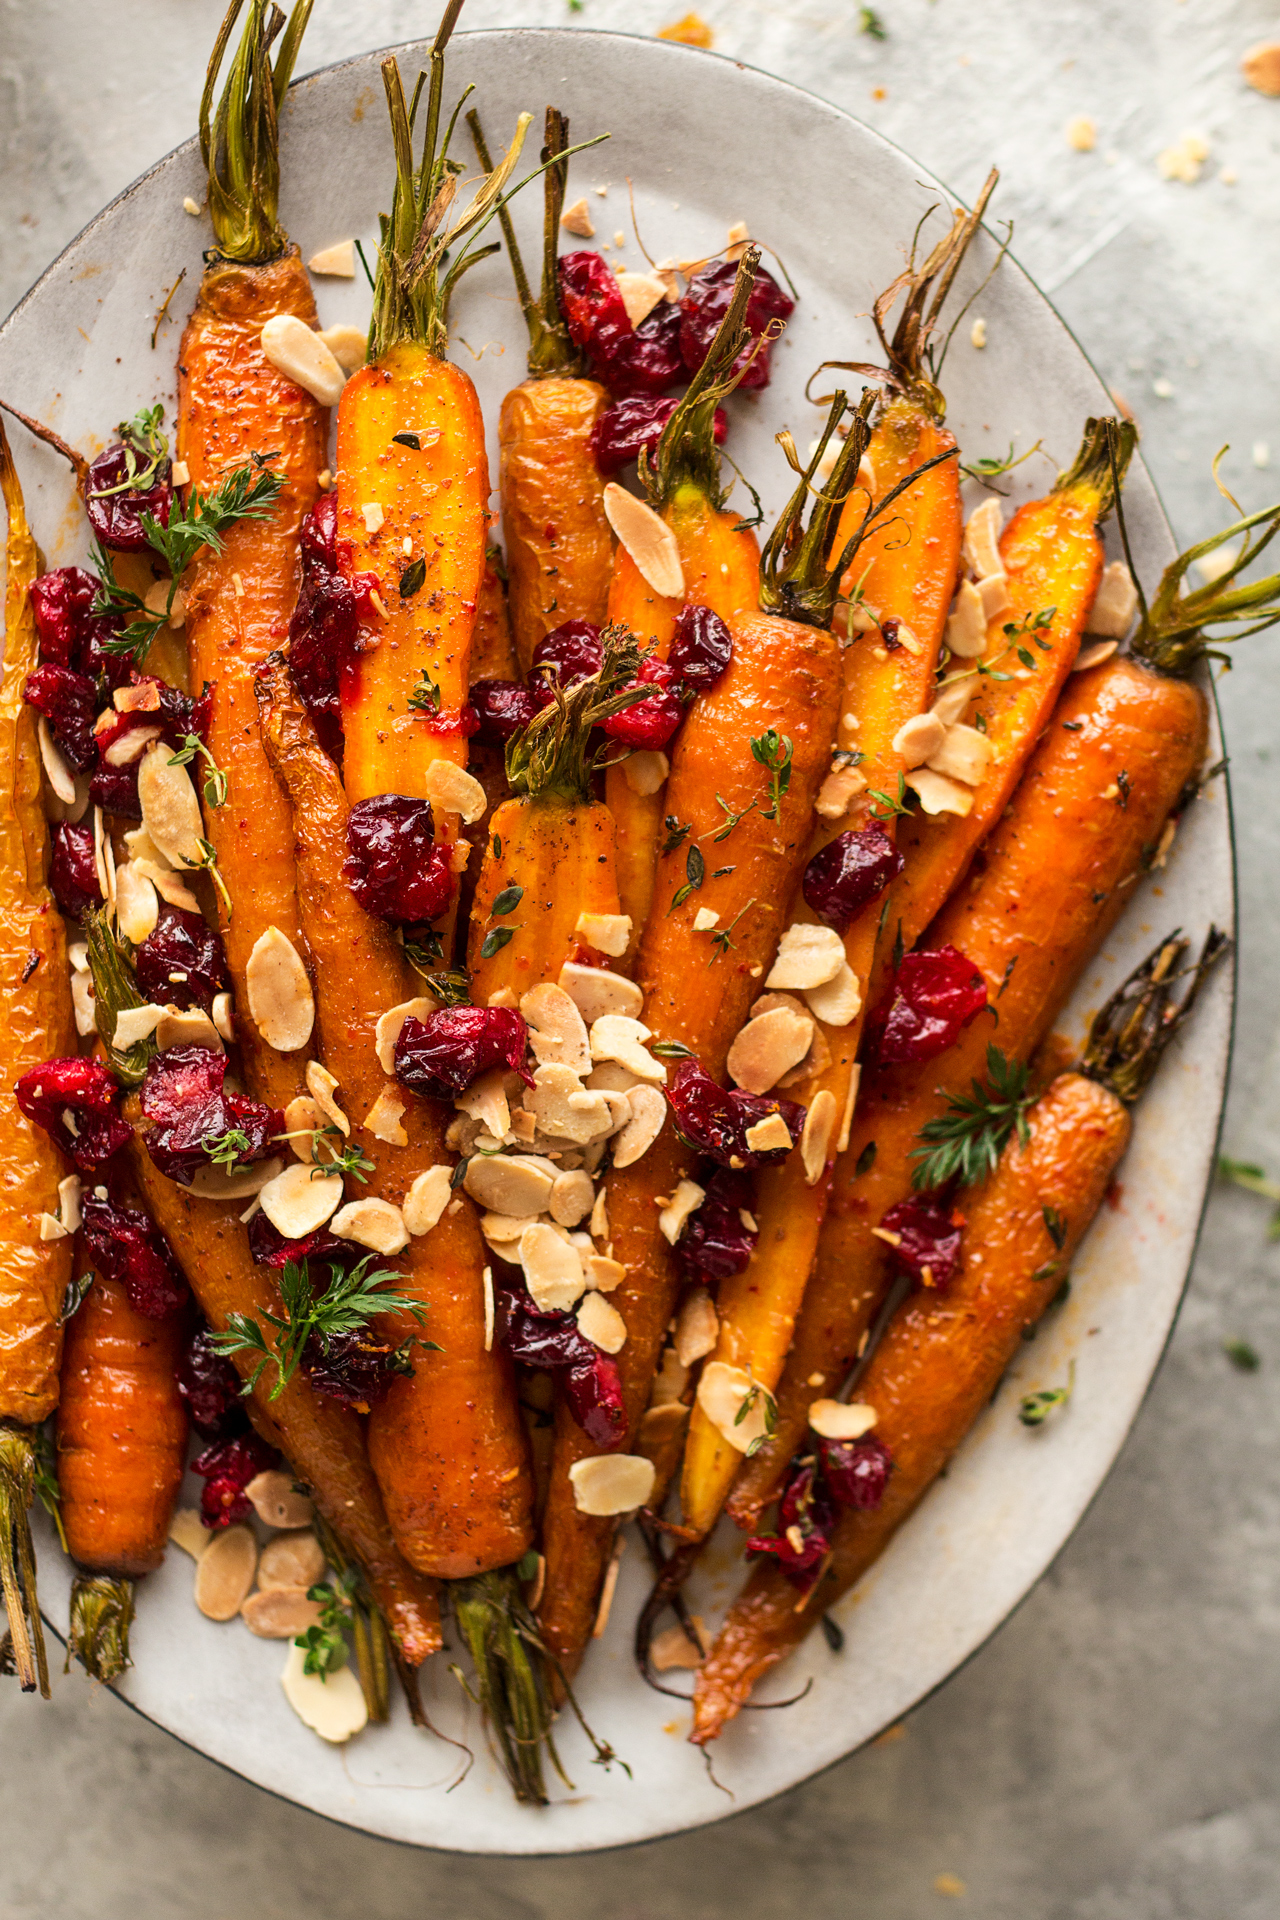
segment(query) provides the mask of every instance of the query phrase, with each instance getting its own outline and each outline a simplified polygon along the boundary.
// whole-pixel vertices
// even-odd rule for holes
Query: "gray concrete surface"
[[[1280,1413],[1280,1250],[1267,1247],[1265,1205],[1237,1191],[1216,1192],[1191,1287],[1166,1363],[1120,1465],[1054,1570],[992,1644],[911,1720],[901,1738],[863,1753],[784,1799],[709,1832],[584,1861],[474,1862],[416,1854],[335,1829],[222,1774],[78,1679],[62,1681],[47,1708],[0,1691],[0,1915],[10,1920],[397,1920],[733,1920],[756,1913],[903,1920],[952,1908],[994,1920],[1269,1920],[1280,1908]],[[1280,9],[1264,0],[879,0],[886,41],[859,34],[850,0],[705,0],[719,49],[809,85],[879,127],[968,195],[994,158],[1005,171],[1000,206],[1016,219],[1015,252],[1052,295],[1107,379],[1132,405],[1180,540],[1200,537],[1221,522],[1208,461],[1229,440],[1223,477],[1249,508],[1280,488],[1277,178],[1280,106],[1244,89],[1236,69],[1245,47],[1280,32]],[[5,310],[96,208],[190,129],[219,0],[0,0],[0,310]],[[1242,993],[1225,1146],[1280,1173],[1280,904],[1275,883],[1280,825],[1272,760],[1280,700],[1280,641],[1259,639],[1223,684],[1240,856]],[[319,0],[306,65],[429,30],[435,10],[420,0]],[[681,0],[589,0],[573,15],[558,0],[470,0],[469,24],[561,23],[652,31],[682,11]],[[1190,130],[1205,134],[1213,151],[1197,186],[1162,181],[1155,156]],[[1079,112],[1097,120],[1096,151],[1071,152],[1063,124]],[[1259,1373],[1234,1371],[1221,1342],[1247,1336],[1263,1359]],[[1272,470],[1254,465],[1254,443],[1270,442]],[[964,1882],[962,1896],[935,1889],[939,1873]]]

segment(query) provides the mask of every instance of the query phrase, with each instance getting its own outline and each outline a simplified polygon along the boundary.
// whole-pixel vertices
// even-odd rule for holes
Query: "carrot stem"
[[[116,1679],[132,1664],[129,1649],[129,1630],[135,1614],[135,1588],[132,1579],[103,1575],[78,1575],[73,1582],[70,1599],[69,1631],[64,1672],[68,1671],[73,1656],[91,1677],[107,1684]]]
[[[36,1464],[35,1443],[32,1435],[6,1423],[0,1425],[0,1589],[5,1605],[14,1665],[22,1690],[50,1697],[48,1666],[37,1594],[35,1558],[28,1515],[34,1494]]]

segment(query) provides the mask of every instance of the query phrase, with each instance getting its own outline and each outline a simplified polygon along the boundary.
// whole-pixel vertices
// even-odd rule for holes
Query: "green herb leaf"
[[[775,820],[779,817],[781,802],[789,790],[793,759],[793,743],[789,737],[781,734],[774,728],[770,728],[764,735],[750,740],[751,750],[754,759],[770,772],[770,806],[764,810],[763,818]]]
[[[1074,1388],[1075,1360],[1069,1365],[1067,1382],[1064,1386],[1040,1391],[1023,1396],[1019,1404],[1018,1418],[1025,1427],[1036,1428],[1042,1426],[1052,1411],[1068,1404]]]
[[[869,790],[870,798],[880,805],[870,807],[871,817],[879,821],[885,821],[899,815],[908,815],[912,810],[912,801],[907,798],[907,790],[904,772],[898,775],[898,785],[896,797],[880,790]]]
[[[263,1356],[241,1394],[249,1393],[268,1365],[275,1364],[278,1377],[269,1397],[276,1400],[297,1371],[308,1340],[314,1336],[326,1354],[333,1338],[363,1330],[382,1315],[408,1313],[421,1325],[425,1316],[422,1304],[411,1296],[390,1290],[390,1283],[403,1277],[398,1273],[370,1269],[377,1256],[370,1254],[348,1273],[332,1265],[328,1286],[316,1292],[306,1260],[286,1263],[279,1280],[283,1316],[263,1308],[260,1322],[249,1315],[229,1314],[227,1330],[211,1336],[218,1351],[229,1355],[246,1350]],[[268,1335],[261,1320],[275,1331]]]
[[[870,1172],[875,1162],[877,1151],[877,1144],[873,1139],[865,1146],[856,1163],[854,1173],[855,1179],[860,1178]]]
[[[1058,1211],[1045,1204],[1042,1208],[1042,1215],[1046,1229],[1056,1249],[1060,1252],[1065,1242],[1068,1229],[1068,1222]]]
[[[1231,1338],[1223,1341],[1223,1351],[1234,1367],[1241,1371],[1250,1372],[1258,1371],[1261,1365],[1261,1358],[1252,1345],[1243,1339]]]
[[[251,1143],[247,1134],[241,1129],[231,1128],[218,1136],[204,1139],[201,1144],[212,1163],[230,1172],[237,1166],[241,1155],[250,1152]]]
[[[217,765],[210,750],[199,736],[185,733],[182,737],[182,747],[170,757],[168,765],[189,765],[195,758],[201,758],[207,763],[203,790],[206,803],[212,808],[219,808],[225,803],[228,792],[228,777]]]
[[[402,600],[410,599],[420,591],[425,581],[426,564],[424,558],[418,557],[402,570],[399,578],[398,590]]]
[[[971,1185],[993,1172],[1005,1145],[1016,1128],[1024,1144],[1028,1136],[1025,1115],[1035,1096],[1027,1090],[1028,1070],[1024,1064],[1011,1063],[993,1042],[987,1049],[987,1085],[972,1080],[972,1095],[947,1096],[948,1113],[922,1127],[919,1137],[922,1143],[910,1156],[921,1163],[913,1170],[913,1187],[920,1191],[941,1188],[957,1177],[963,1186]]]
[[[513,884],[503,889],[494,900],[491,910],[492,917],[502,917],[514,911],[522,899],[524,890],[521,886]]]
[[[512,940],[517,929],[506,927],[490,929],[485,936],[480,949],[481,959],[490,959]]]
[[[436,714],[440,711],[440,689],[438,684],[432,680],[428,669],[424,666],[421,670],[419,680],[408,699],[408,707],[412,711]]]
[[[677,849],[691,832],[692,822],[681,824],[673,814],[665,817],[666,836],[660,850],[663,855],[670,853]]]
[[[877,41],[887,40],[887,31],[877,13],[869,6],[863,5],[858,8],[858,31]]]
[[[354,1567],[337,1576],[332,1585],[323,1582],[308,1589],[308,1598],[321,1607],[320,1619],[295,1639],[294,1644],[305,1650],[304,1672],[324,1679],[345,1665],[348,1655],[346,1631],[353,1618],[352,1602],[357,1576]]]

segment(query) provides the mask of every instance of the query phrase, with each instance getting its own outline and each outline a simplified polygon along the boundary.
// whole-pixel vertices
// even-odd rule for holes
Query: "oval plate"
[[[475,1763],[460,1785],[457,1749],[412,1729],[404,1712],[344,1750],[325,1747],[292,1716],[278,1684],[285,1649],[202,1619],[191,1603],[191,1563],[177,1550],[140,1586],[134,1667],[117,1689],[137,1709],[200,1751],[277,1794],[369,1832],[432,1847],[484,1853],[567,1852],[647,1840],[718,1819],[775,1795],[854,1750],[934,1689],[1008,1617],[1068,1538],[1119,1451],[1161,1356],[1190,1266],[1216,1142],[1230,1046],[1232,983],[1224,967],[1142,1107],[1114,1206],[1104,1209],[1076,1263],[1071,1298],[1023,1351],[951,1470],[839,1614],[847,1639],[838,1657],[816,1636],[764,1691],[777,1700],[814,1684],[787,1712],[743,1715],[714,1751],[722,1792],[686,1740],[687,1709],[642,1685],[631,1662],[630,1631],[646,1585],[640,1543],[630,1541],[609,1628],[591,1650],[580,1688],[585,1716],[628,1763],[603,1772],[570,1722],[561,1749],[574,1788],[543,1811],[514,1805],[444,1657],[424,1682],[429,1711],[441,1731],[470,1743]],[[576,140],[609,129],[611,142],[574,160],[569,200],[586,193],[600,240],[626,239],[612,257],[640,266],[627,195],[653,257],[695,258],[719,249],[738,219],[780,253],[802,296],[765,396],[734,401],[730,449],[774,515],[794,483],[772,439],[787,424],[803,450],[820,416],[802,392],[821,359],[875,360],[870,302],[897,275],[915,223],[943,194],[906,155],[829,104],[737,63],[652,40],[573,30],[460,34],[451,48],[448,99],[473,79],[491,145],[508,139],[517,111],[554,101],[568,112]],[[0,330],[0,393],[88,452],[141,405],[162,398],[172,419],[178,325],[189,309],[210,230],[183,211],[183,196],[205,197],[195,142],[174,152],[105,211],[63,254]],[[1007,482],[1011,506],[1044,490],[1074,455],[1084,419],[1112,403],[1067,328],[1009,259],[980,296],[989,345],[975,352],[965,319],[945,367],[950,420],[967,459],[1042,440],[1053,461],[1029,460]],[[299,81],[283,111],[283,219],[304,254],[358,233],[371,259],[377,212],[390,198],[390,152],[377,54]],[[1216,779],[1182,825],[1168,869],[1142,891],[1072,1003],[1071,1033],[1164,931],[1233,925],[1232,859],[1226,782]],[[464,280],[453,318],[453,355],[474,374],[491,424],[504,391],[524,376],[524,335],[505,260],[495,257]],[[84,527],[59,461],[13,429],[33,521],[51,565],[83,558]],[[1152,483],[1137,464],[1126,495],[1136,561],[1149,584],[1174,550]],[[727,1528],[715,1542],[693,1604],[711,1622],[738,1585],[741,1536]],[[1047,1429],[1029,1433],[1015,1418],[1020,1394],[1060,1382],[1077,1359],[1074,1401]],[[316,282],[322,322],[368,321],[369,291],[363,280]],[[50,1534],[42,1553],[44,1602],[64,1622],[68,1574]],[[961,277],[953,314],[993,266],[998,248],[982,234]],[[536,187],[522,201],[518,224],[532,264],[539,216]],[[152,351],[152,318],[181,269],[187,273]],[[400,52],[409,78],[426,58],[425,42]]]

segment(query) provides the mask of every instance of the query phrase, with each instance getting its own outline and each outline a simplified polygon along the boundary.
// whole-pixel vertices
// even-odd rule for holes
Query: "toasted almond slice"
[[[318,338],[329,348],[345,374],[349,376],[367,363],[368,330],[349,324],[336,324],[319,331]]]
[[[347,239],[333,244],[314,253],[307,262],[309,271],[317,275],[350,279],[355,278],[355,247],[353,239]]]
[[[141,945],[154,930],[158,919],[158,898],[154,883],[130,860],[116,867],[116,909],[118,930],[135,946]]]
[[[232,1045],[236,1039],[233,997],[228,991],[214,995],[211,1018],[215,1029],[223,1041]]]
[[[533,1090],[525,1095],[525,1107],[533,1113],[542,1132],[559,1140],[566,1140],[585,1146],[595,1139],[607,1137],[614,1123],[603,1093],[585,1089],[580,1078],[571,1068],[553,1061],[535,1068]]]
[[[811,1013],[828,1027],[839,1028],[847,1026],[855,1017],[861,1008],[862,1000],[860,985],[851,967],[845,962],[833,980],[818,987],[805,990],[805,998]]]
[[[350,1122],[334,1097],[339,1083],[333,1074],[319,1062],[312,1060],[306,1064],[305,1079],[309,1093],[322,1113],[345,1137],[350,1135]]]
[[[46,716],[40,714],[37,723],[37,734],[41,760],[52,791],[65,804],[69,806],[76,804],[77,796],[75,776],[55,740]]]
[[[821,1028],[814,1025],[812,1042],[809,1050],[799,1064],[784,1075],[777,1083],[778,1090],[785,1091],[825,1072],[831,1063],[832,1055],[831,1048]]]
[[[127,766],[140,759],[146,748],[161,738],[161,728],[145,726],[131,729],[113,741],[102,754],[104,764],[116,768]]]
[[[707,907],[699,907],[695,914],[692,928],[694,932],[709,932],[719,924],[719,913]]]
[[[1007,574],[1002,571],[987,576],[977,582],[977,590],[982,602],[984,617],[988,624],[1000,614],[1006,611],[1010,605]]]
[[[345,1665],[323,1676],[305,1671],[306,1650],[295,1642],[290,1644],[281,1682],[288,1703],[305,1725],[331,1744],[343,1744],[364,1728],[368,1720],[368,1708],[358,1678],[349,1666]]]
[[[504,1139],[510,1127],[510,1110],[505,1084],[507,1070],[496,1066],[482,1074],[455,1099],[455,1106],[459,1112],[481,1121],[485,1129],[499,1142]]]
[[[222,1040],[209,1016],[199,1006],[186,1009],[166,1008],[154,1030],[157,1048],[162,1052],[180,1046],[201,1046],[217,1052],[224,1051]]]
[[[212,1164],[196,1169],[185,1191],[196,1197],[218,1201],[245,1199],[259,1194],[263,1187],[279,1175],[282,1169],[281,1159],[273,1158],[229,1172],[226,1168]]]
[[[839,1116],[839,1109],[834,1093],[827,1089],[820,1089],[810,1104],[801,1138],[801,1154],[807,1184],[811,1186],[815,1184],[823,1171]]]
[[[686,1298],[678,1315],[674,1340],[674,1351],[678,1362],[687,1369],[714,1350],[719,1336],[719,1319],[709,1292],[705,1287],[696,1287]]]
[[[764,983],[766,987],[774,989],[797,988],[802,990],[823,984],[835,978],[845,961],[844,942],[832,928],[820,924],[794,923],[782,935],[774,964]]]
[[[974,680],[970,675],[950,681],[942,687],[929,710],[946,728],[960,721],[967,710],[974,691]]]
[[[574,932],[591,947],[612,957],[620,957],[626,953],[632,930],[631,916],[621,914],[602,914],[583,912],[579,914]]]
[[[909,769],[923,764],[942,748],[946,731],[940,719],[928,712],[914,715],[901,726],[892,741],[892,750],[901,760],[904,767]]]
[[[591,1457],[574,1462],[568,1470],[577,1511],[601,1517],[622,1514],[643,1506],[652,1494],[656,1473],[653,1463],[641,1456],[628,1454],[611,1454]]]
[[[814,1022],[808,1014],[784,1005],[751,1018],[735,1037],[726,1060],[728,1071],[736,1085],[753,1094],[763,1094],[775,1086],[785,1073],[806,1057],[814,1037]]]
[[[536,1216],[547,1209],[555,1176],[547,1172],[545,1165],[531,1156],[503,1155],[489,1158],[476,1156],[468,1160],[464,1185],[469,1195],[481,1206],[494,1213],[515,1217]]]
[[[690,1416],[691,1408],[676,1400],[662,1405],[650,1407],[642,1414],[636,1437],[641,1446],[655,1450],[674,1440]]]
[[[706,1190],[692,1180],[682,1178],[670,1200],[660,1213],[658,1221],[660,1232],[673,1247],[680,1239],[689,1218],[701,1205],[706,1196]]]
[[[774,1111],[747,1129],[744,1138],[747,1147],[754,1153],[781,1151],[790,1151],[792,1143],[789,1129],[779,1113]]]
[[[389,1079],[395,1077],[394,1047],[405,1021],[411,1017],[425,1023],[438,1008],[439,1003],[434,996],[423,995],[394,1006],[379,1017],[375,1029],[375,1044],[380,1066]]]
[[[667,755],[657,750],[636,750],[622,764],[623,777],[630,790],[641,797],[648,797],[658,792],[666,782],[671,767]]]
[[[560,1062],[581,1077],[591,1070],[591,1056],[587,1030],[582,1013],[570,993],[561,985],[543,982],[530,989],[520,998],[519,1009],[530,1030],[529,1043],[539,1063]]]
[[[905,776],[906,784],[917,793],[924,813],[928,815],[954,814],[964,817],[971,811],[973,804],[973,792],[946,776],[925,768],[909,771]]]
[[[554,1222],[568,1228],[573,1228],[590,1215],[595,1201],[595,1191],[590,1176],[580,1170],[560,1173],[552,1186],[548,1209]]]
[[[655,1635],[650,1643],[649,1656],[653,1669],[659,1673],[684,1670],[695,1671],[702,1666],[705,1654],[693,1645],[683,1627],[677,1623]]]
[[[586,1284],[581,1251],[551,1225],[536,1222],[525,1230],[519,1243],[519,1259],[529,1291],[536,1305],[548,1311],[563,1311],[573,1307],[584,1291]]]
[[[643,1043],[652,1037],[651,1030],[640,1021],[627,1015],[605,1014],[592,1023],[590,1031],[590,1047],[592,1059],[598,1061],[612,1060],[625,1067],[642,1081],[654,1084],[664,1084],[667,1078],[667,1067],[647,1052]]]
[[[618,1353],[626,1342],[627,1330],[625,1321],[617,1309],[608,1302],[599,1290],[587,1291],[577,1308],[576,1321],[579,1332],[596,1347],[609,1354]]]
[[[527,1227],[537,1222],[539,1215],[512,1216],[496,1212],[486,1212],[481,1215],[480,1226],[487,1243],[493,1250],[504,1250],[501,1256],[514,1262],[519,1258],[515,1248]]]
[[[71,980],[71,996],[77,1033],[83,1038],[96,1032],[96,1015],[92,977],[87,973],[75,973]]]
[[[978,658],[984,653],[986,645],[987,625],[982,597],[972,581],[966,580],[961,583],[949,614],[945,631],[945,642],[951,653],[959,658],[968,659]]]
[[[852,1069],[840,1124],[840,1129],[837,1141],[837,1153],[842,1154],[847,1150],[850,1138],[851,1124],[860,1085],[861,1065],[856,1062]]]
[[[115,1047],[122,1052],[128,1050],[151,1035],[165,1016],[166,1008],[151,1003],[135,1008],[124,1008],[117,1014],[114,1041]]]
[[[382,1142],[398,1147],[408,1146],[408,1134],[402,1123],[407,1103],[395,1088],[385,1085],[362,1124],[364,1129]]]
[[[859,1403],[847,1404],[831,1399],[820,1399],[810,1404],[808,1411],[809,1425],[820,1437],[833,1440],[856,1440],[873,1429],[877,1421],[877,1411],[869,1405]]]
[[[664,280],[653,274],[636,272],[623,269],[615,269],[615,275],[632,327],[639,326],[642,320],[666,299],[666,286]]]
[[[993,754],[992,744],[988,737],[977,729],[961,724],[956,724],[947,729],[941,747],[929,758],[928,765],[930,769],[971,787],[979,786],[987,773]]]
[[[583,1084],[589,1090],[629,1093],[635,1089],[648,1084],[616,1061],[604,1061],[595,1065]]]
[[[684,601],[685,585],[677,541],[673,532],[652,508],[614,481],[604,487],[603,502],[606,517],[620,543],[633,560],[643,579],[660,596]]]
[[[272,1224],[288,1240],[302,1239],[332,1219],[343,1200],[343,1183],[340,1176],[320,1173],[312,1166],[294,1162],[258,1191],[262,1209]]]
[[[834,820],[843,818],[855,797],[867,788],[867,780],[857,767],[843,764],[831,770],[824,780],[815,801],[815,810],[823,819]]]
[[[963,547],[965,559],[976,579],[980,580],[1004,570],[998,546],[1003,522],[1003,511],[999,498],[989,495],[973,513],[965,526]]]
[[[285,1110],[285,1132],[291,1136],[289,1143],[292,1151],[298,1160],[310,1165],[315,1163],[314,1136],[321,1126],[321,1116],[315,1102],[307,1094],[294,1097]]]
[[[594,1240],[607,1243],[609,1236],[607,1197],[603,1184],[595,1193],[589,1224],[589,1232]]]
[[[366,1197],[345,1205],[331,1218],[330,1229],[335,1235],[385,1255],[397,1254],[408,1244],[409,1234],[400,1208],[387,1201],[373,1197]]]
[[[691,1369],[679,1360],[673,1345],[668,1345],[663,1352],[661,1363],[655,1378],[650,1397],[650,1405],[655,1407],[673,1403],[681,1399],[687,1387]]]
[[[458,814],[465,824],[472,824],[483,816],[488,803],[483,786],[475,777],[451,760],[439,758],[432,761],[425,774],[426,797],[434,808],[442,812]]]
[[[82,1185],[80,1178],[75,1174],[64,1177],[58,1184],[59,1203],[58,1212],[59,1221],[69,1234],[79,1231],[82,1225],[81,1193]]]
[[[51,1243],[70,1236],[70,1230],[59,1220],[47,1211],[42,1211],[37,1215],[38,1227],[38,1236],[41,1243]]]
[[[643,994],[635,983],[606,969],[582,966],[568,961],[561,969],[559,984],[573,1002],[587,1027],[606,1014],[615,1013],[638,1019],[643,1006]],[[579,1070],[586,1074],[590,1063]]]
[[[200,913],[200,901],[172,869],[162,866],[143,857],[136,857],[133,863],[138,870],[152,881],[160,897],[169,905],[177,907],[189,912]]]
[[[734,1449],[745,1454],[755,1441],[767,1433],[768,1405],[765,1394],[755,1387],[748,1373],[742,1368],[725,1362],[711,1361],[703,1369],[696,1394],[697,1403],[713,1426]]]
[[[245,1493],[258,1516],[267,1526],[283,1531],[310,1527],[314,1519],[314,1508],[310,1497],[295,1490],[293,1474],[276,1470],[266,1470],[256,1475],[245,1487]]]
[[[604,1293],[613,1292],[626,1276],[627,1268],[622,1264],[608,1255],[590,1254],[585,1256],[584,1264],[587,1286]]]
[[[173,1514],[168,1531],[168,1539],[198,1562],[214,1535],[204,1527],[198,1508],[179,1508]]]
[[[1118,652],[1119,642],[1113,639],[1100,641],[1082,647],[1076,658],[1072,671],[1076,673],[1087,671],[1102,664]]]
[[[402,1208],[402,1214],[405,1226],[411,1235],[420,1236],[430,1232],[438,1223],[450,1201],[453,1168],[442,1162],[417,1175],[406,1193]]]
[[[321,1619],[320,1604],[310,1599],[305,1587],[275,1586],[249,1594],[240,1607],[240,1613],[250,1631],[258,1637],[270,1639],[291,1639],[304,1633]]]
[[[311,984],[301,957],[287,936],[274,924],[258,937],[247,962],[245,979],[250,1014],[265,1042],[277,1052],[292,1052],[305,1046],[313,1031],[315,1007]]]
[[[262,1550],[257,1566],[257,1586],[261,1589],[300,1587],[305,1589],[319,1582],[325,1570],[325,1556],[314,1533],[309,1531],[295,1531],[270,1540]]]
[[[332,352],[312,329],[298,315],[278,314],[271,317],[262,328],[260,337],[263,354],[269,363],[310,394],[324,407],[335,407],[340,399],[346,378],[342,368]]]
[[[153,742],[148,747],[139,766],[138,791],[144,826],[154,846],[174,867],[189,869],[202,867],[204,858],[200,843],[203,827],[198,799],[186,767],[174,764],[169,746]]]
[[[594,236],[596,230],[591,220],[587,200],[583,198],[564,210],[560,219],[560,224],[565,231],[577,237],[588,239]]]
[[[634,1087],[628,1096],[632,1116],[613,1139],[613,1165],[616,1170],[624,1169],[638,1161],[658,1137],[666,1118],[667,1104],[665,1097],[657,1088],[641,1084]]]
[[[517,996],[512,988],[505,986],[496,990],[488,996],[487,1005],[491,1008],[515,1008],[518,1004]]]
[[[226,1621],[236,1616],[252,1585],[257,1559],[257,1543],[250,1529],[242,1525],[233,1525],[213,1537],[197,1561],[194,1592],[196,1605],[205,1616],[216,1621]]]

